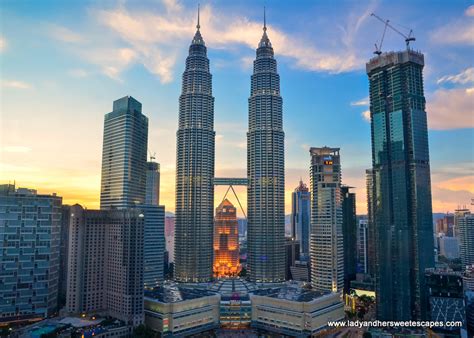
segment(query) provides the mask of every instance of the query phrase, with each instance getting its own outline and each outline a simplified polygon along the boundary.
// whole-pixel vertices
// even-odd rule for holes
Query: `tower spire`
[[[192,42],[193,45],[205,45],[205,44],[200,32],[200,4],[198,4],[197,19],[196,32]]]
[[[259,44],[259,47],[271,47],[271,43],[267,35],[266,30],[267,32],[266,19],[266,8],[264,5],[264,15],[263,30],[263,34]]]
[[[197,19],[197,23],[196,27],[199,32],[200,28],[200,4],[198,4],[198,8]]]
[[[265,33],[267,29],[266,24],[266,8],[264,5],[264,24],[263,29]]]

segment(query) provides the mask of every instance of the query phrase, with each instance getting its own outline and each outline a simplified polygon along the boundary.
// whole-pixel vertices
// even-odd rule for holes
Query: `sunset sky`
[[[470,1],[201,1],[201,31],[207,47],[213,76],[213,94],[215,98],[216,177],[244,177],[246,173],[246,138],[250,81],[255,50],[262,33],[263,5],[267,7],[268,35],[274,47],[280,75],[284,114],[286,183],[286,212],[290,212],[291,193],[300,179],[309,184],[309,146],[340,147],[344,183],[356,187],[358,215],[366,213],[365,169],[371,167],[370,125],[367,120],[368,100],[368,82],[365,67],[382,35],[383,24],[370,16],[373,11],[406,34],[412,28],[417,41],[411,45],[425,54],[424,78],[428,117],[434,212],[452,211],[459,205],[469,205],[474,193],[474,6]],[[195,31],[197,1],[152,0],[148,1],[21,1],[5,0],[0,3],[0,184],[16,181],[17,186],[34,188],[43,193],[55,192],[64,197],[64,203],[80,203],[90,208],[98,208],[99,202],[101,156],[104,115],[112,110],[112,101],[130,94],[143,104],[143,113],[150,118],[149,148],[161,165],[161,201],[168,211],[174,212],[176,137],[181,77],[188,48]],[[384,51],[404,49],[404,38],[388,29],[383,46]],[[225,192],[222,187],[216,190],[216,207]],[[246,205],[245,189],[239,187],[241,201]]]

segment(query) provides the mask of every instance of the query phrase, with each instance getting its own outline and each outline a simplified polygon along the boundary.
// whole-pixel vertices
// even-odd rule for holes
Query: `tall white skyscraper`
[[[464,212],[461,216],[458,212],[455,218],[456,226],[459,231],[459,240],[460,256],[463,269],[467,266],[474,265],[474,215],[469,212]]]
[[[311,200],[311,231],[310,250],[311,272],[311,285],[317,290],[322,291],[339,292],[343,291],[344,279],[343,234],[342,227],[343,219],[341,185],[341,169],[339,148],[322,147],[322,148],[310,148],[311,159],[310,176]]]

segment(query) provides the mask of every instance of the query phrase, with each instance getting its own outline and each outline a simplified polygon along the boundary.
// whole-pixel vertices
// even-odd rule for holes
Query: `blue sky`
[[[425,54],[425,95],[427,99],[434,211],[451,211],[458,205],[469,204],[474,191],[473,157],[474,95],[474,5],[466,1],[201,1],[201,32],[208,48],[215,96],[216,176],[246,176],[246,158],[247,103],[255,49],[262,33],[263,5],[267,7],[268,34],[274,46],[281,80],[281,90],[284,102],[284,119],[286,163],[286,205],[289,212],[290,196],[300,177],[308,184],[309,146],[326,146],[341,147],[344,183],[356,187],[358,213],[365,213],[365,169],[371,166],[370,143],[370,125],[363,115],[367,110],[368,83],[365,66],[382,34],[384,24],[369,16],[373,11],[406,34],[411,26],[417,39],[411,46]],[[113,100],[130,94],[142,103],[144,113],[150,118],[149,147],[162,165],[162,201],[171,212],[174,208],[174,175],[178,101],[187,50],[195,30],[197,1],[2,1],[0,5],[0,109],[0,178],[3,182],[16,179],[18,185],[35,187],[44,192],[59,192],[68,204],[77,201],[91,207],[98,206],[99,194],[103,117],[111,109]],[[388,29],[383,46],[384,51],[404,49],[404,39]],[[216,201],[223,197],[223,189],[217,189]],[[240,189],[243,201],[246,192]]]

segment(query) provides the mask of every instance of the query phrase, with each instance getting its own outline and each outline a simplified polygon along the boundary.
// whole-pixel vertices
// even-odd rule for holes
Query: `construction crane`
[[[148,151],[151,163],[152,162],[156,159],[156,152],[151,152],[149,149]]]
[[[371,13],[371,15],[380,21],[385,25],[383,34],[380,42],[380,46],[377,46],[377,44],[375,44],[376,49],[374,53],[375,54],[379,55],[382,53],[381,50],[387,27],[389,27],[394,31],[403,37],[404,37],[406,43],[407,49],[409,49],[409,45],[411,41],[415,41],[416,40],[414,36],[412,36],[413,32],[411,28],[408,35],[404,34],[394,27],[389,23],[389,20],[385,20],[380,17],[374,13]]]
[[[379,55],[383,54],[382,53],[382,51],[381,51],[384,39],[386,33],[387,27],[389,23],[389,20],[386,20],[385,23],[383,33],[380,42],[379,46],[378,47],[376,42],[375,45],[375,49],[374,54]],[[372,15],[374,15],[373,12]]]

